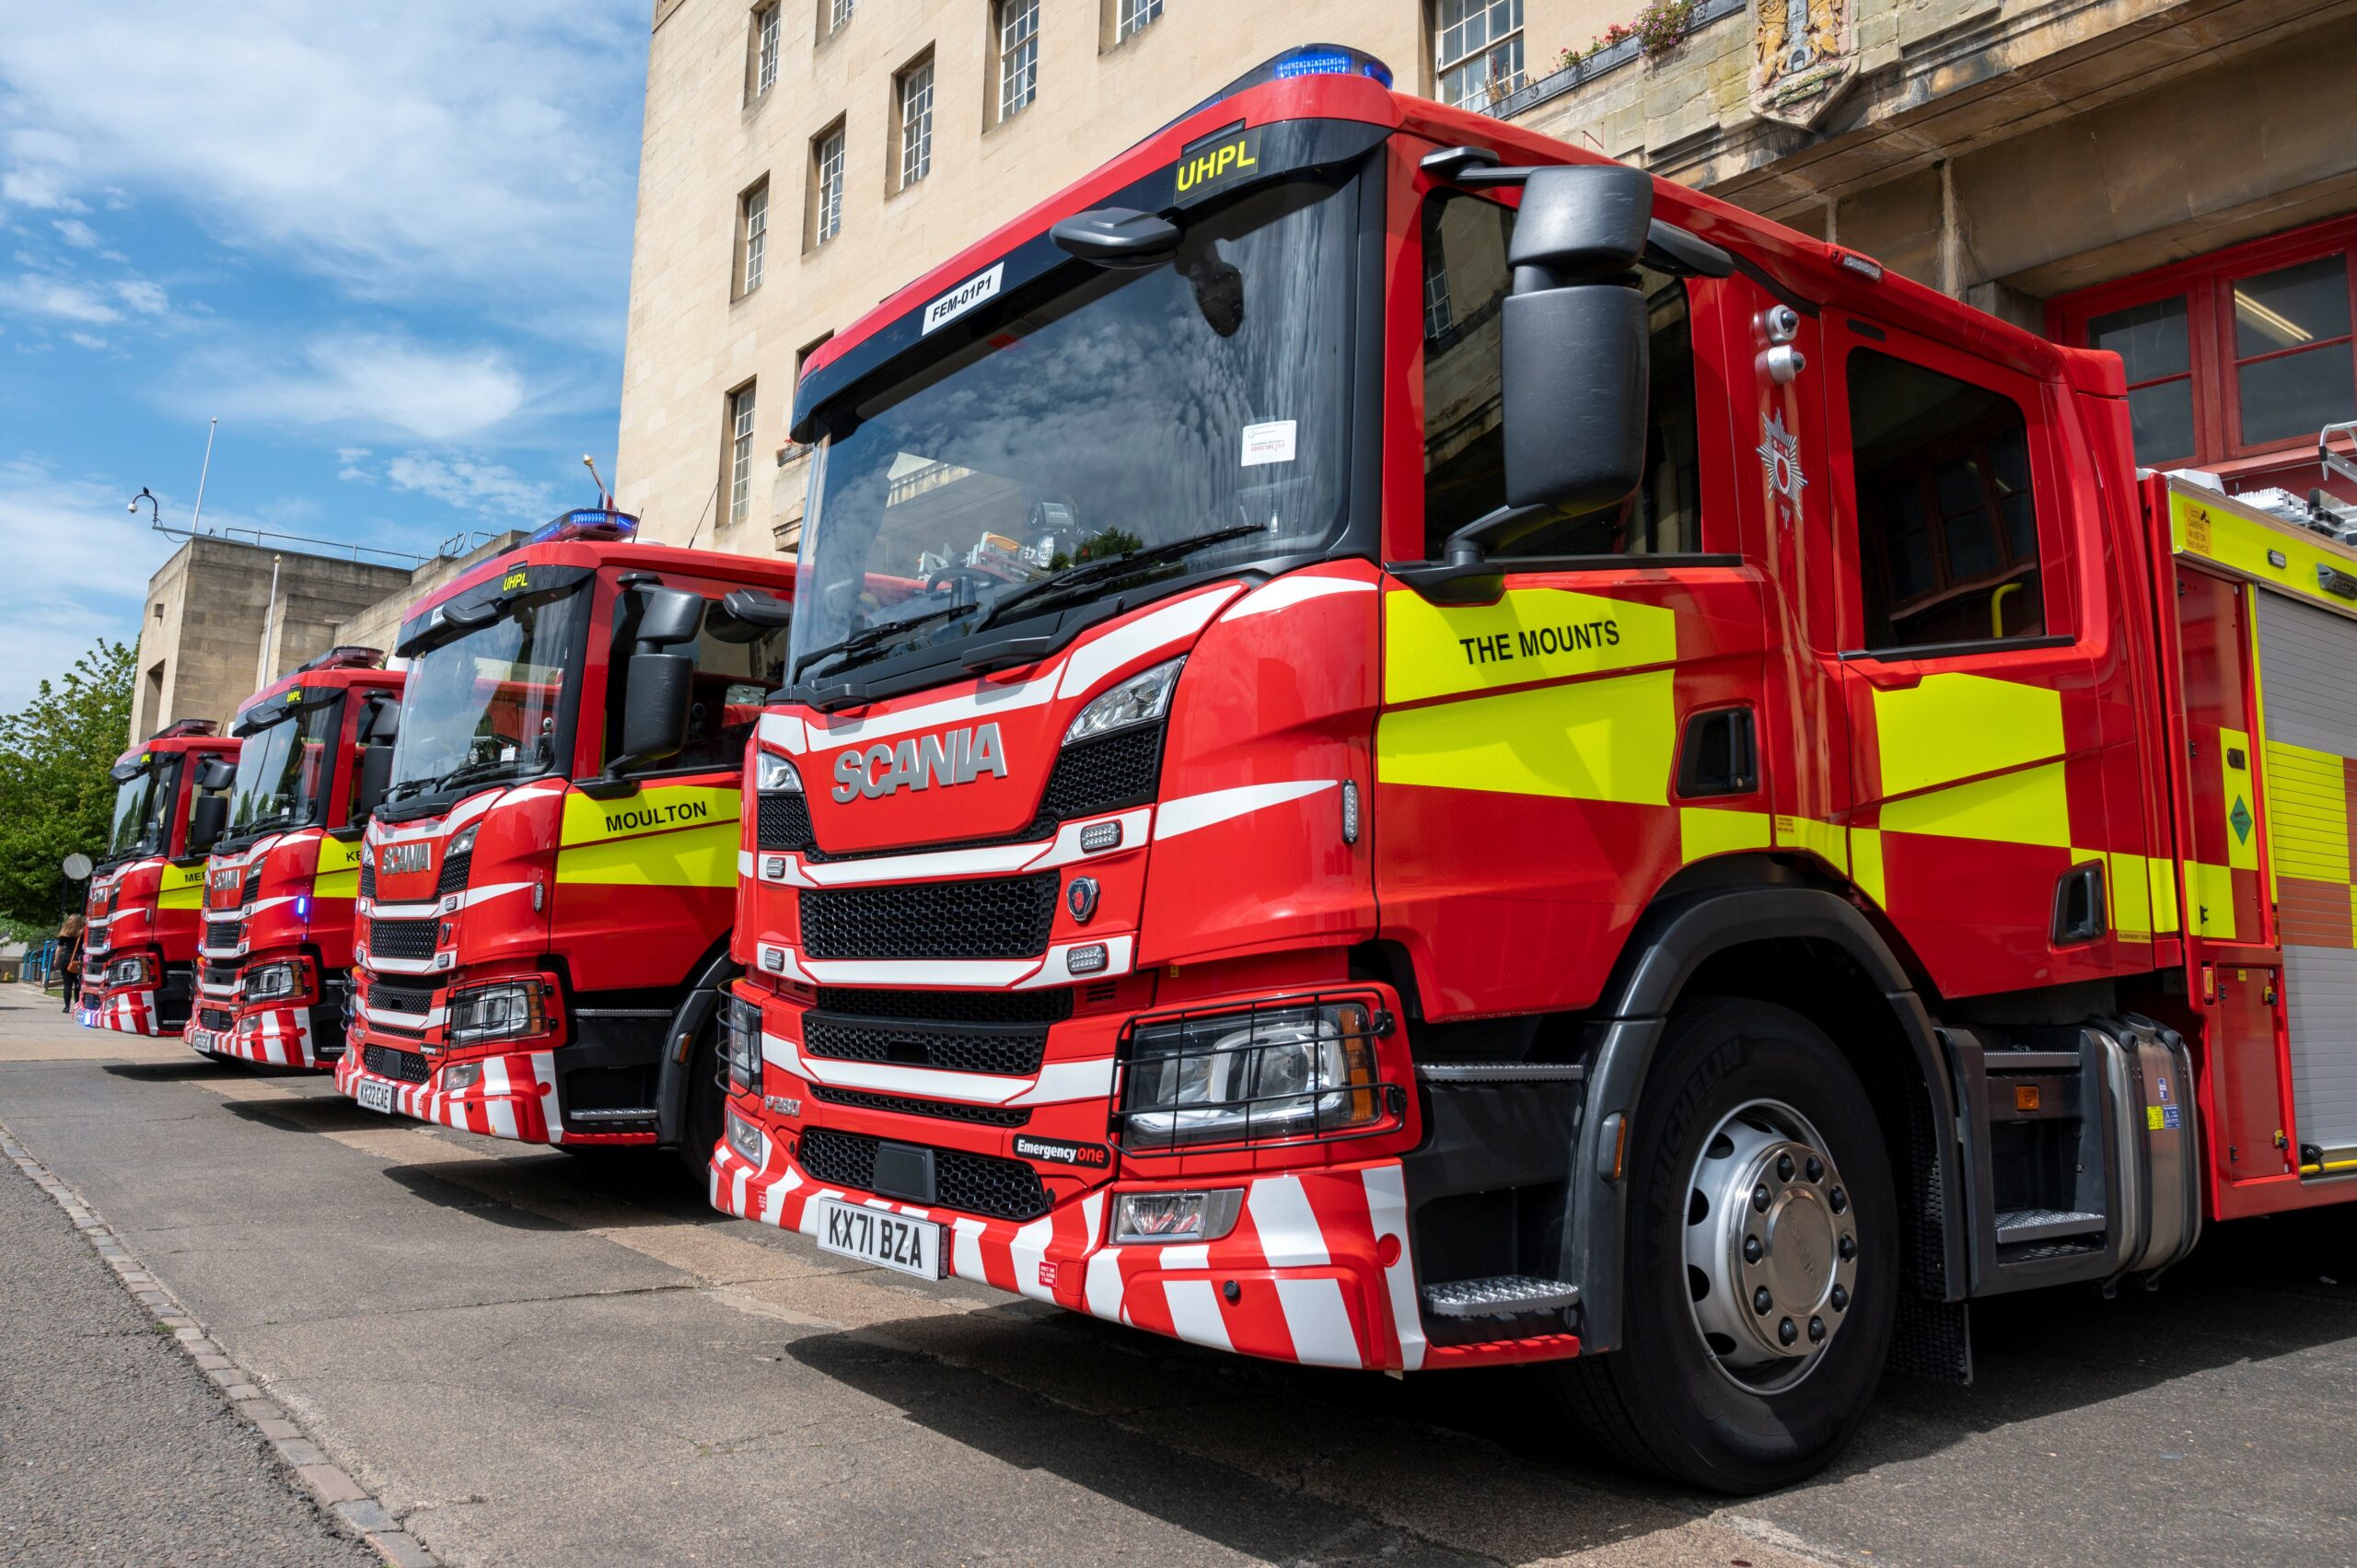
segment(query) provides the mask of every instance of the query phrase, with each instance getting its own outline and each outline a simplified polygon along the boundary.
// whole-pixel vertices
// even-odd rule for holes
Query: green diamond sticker
[[[2247,842],[2253,824],[2253,818],[2245,801],[2238,796],[2230,813],[2229,820],[2236,834],[2238,842]]]

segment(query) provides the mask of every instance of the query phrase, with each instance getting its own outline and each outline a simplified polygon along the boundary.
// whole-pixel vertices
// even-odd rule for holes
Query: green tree
[[[115,789],[108,771],[125,747],[135,668],[134,647],[102,638],[55,682],[44,679],[26,707],[0,717],[0,923],[17,937],[55,929],[64,881],[60,862],[75,850],[97,858],[108,834]]]

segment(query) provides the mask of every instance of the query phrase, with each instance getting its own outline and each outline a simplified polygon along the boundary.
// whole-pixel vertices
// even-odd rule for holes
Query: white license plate
[[[830,1199],[817,1199],[818,1245],[821,1250],[869,1262],[923,1278],[942,1279],[942,1227],[937,1224]]]
[[[377,1080],[364,1079],[356,1086],[354,1098],[361,1108],[390,1115],[395,1109],[395,1087],[391,1083]]]

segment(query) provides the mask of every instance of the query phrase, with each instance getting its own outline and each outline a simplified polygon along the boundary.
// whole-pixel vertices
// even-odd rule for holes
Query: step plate
[[[1453,1318],[1505,1317],[1560,1309],[1575,1304],[1579,1297],[1578,1286],[1568,1282],[1526,1276],[1502,1276],[1441,1283],[1425,1287],[1422,1293],[1425,1308],[1436,1316]]]
[[[2104,1214],[2083,1212],[2032,1209],[2003,1212],[1996,1216],[1996,1241],[2001,1248],[2102,1232],[2107,1223]]]

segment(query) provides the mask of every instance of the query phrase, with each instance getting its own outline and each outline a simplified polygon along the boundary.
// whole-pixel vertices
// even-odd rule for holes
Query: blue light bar
[[[633,515],[599,508],[579,508],[561,515],[530,534],[523,542],[528,545],[565,540],[621,540],[635,539],[640,520]]]
[[[1345,46],[1325,43],[1301,45],[1262,63],[1160,127],[1164,130],[1224,99],[1267,82],[1319,75],[1364,75],[1388,89],[1395,80],[1390,67],[1376,57]]]

